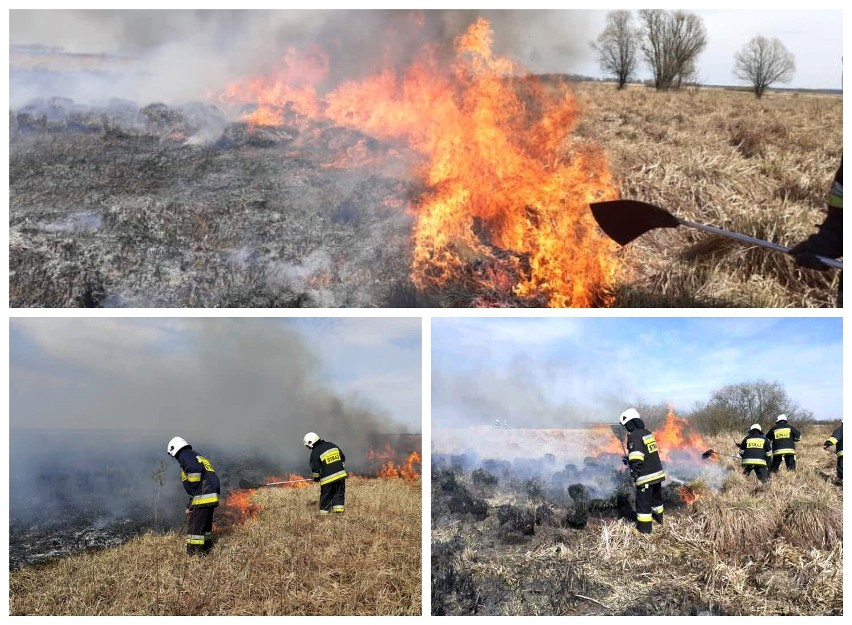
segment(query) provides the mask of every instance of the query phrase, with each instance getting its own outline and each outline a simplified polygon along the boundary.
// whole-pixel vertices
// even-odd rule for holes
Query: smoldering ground
[[[10,472],[11,566],[39,560],[60,547],[103,546],[102,542],[147,528],[175,528],[181,523],[187,498],[181,485],[178,464],[164,452],[170,437],[180,435],[211,460],[221,480],[225,497],[242,478],[258,482],[271,475],[308,474],[308,452],[302,444],[302,435],[311,430],[343,447],[349,471],[372,476],[378,467],[367,452],[390,446],[402,456],[419,449],[419,414],[396,418],[371,399],[336,391],[327,380],[327,362],[338,354],[318,352],[304,335],[277,320],[197,319],[149,323],[144,320],[21,319],[12,326],[12,355],[10,375]],[[419,375],[407,390],[404,380],[389,378],[387,392],[419,394]],[[389,319],[385,330],[392,335],[400,328]]]

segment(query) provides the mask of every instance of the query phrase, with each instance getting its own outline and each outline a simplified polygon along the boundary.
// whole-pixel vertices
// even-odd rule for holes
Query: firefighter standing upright
[[[181,477],[184,488],[191,498],[185,512],[187,516],[186,550],[187,554],[205,555],[212,547],[212,531],[214,510],[219,504],[220,482],[209,460],[193,450],[187,441],[179,437],[174,437],[168,442],[167,453],[179,462],[181,469]]]
[[[345,483],[347,475],[345,468],[345,456],[341,449],[333,443],[323,440],[315,432],[310,432],[304,436],[304,445],[311,449],[310,462],[310,467],[313,480],[320,483],[320,514],[339,513],[344,513]]]
[[[663,522],[664,508],[662,496],[662,483],[665,477],[655,437],[645,426],[638,412],[631,407],[621,414],[620,423],[628,430],[627,443],[628,455],[625,460],[629,467],[636,489],[636,508],[637,530],[642,533],[652,533],[652,521]]]
[[[741,458],[744,475],[749,475],[753,470],[761,483],[767,482],[769,478],[769,472],[768,465],[772,458],[772,448],[768,439],[763,435],[761,426],[758,424],[753,424],[743,441],[738,445]]]
[[[824,442],[824,449],[827,450],[834,444],[837,456],[837,480],[842,482],[843,478],[843,428],[842,424],[836,428],[828,439]]]
[[[790,425],[785,414],[782,414],[777,417],[775,426],[768,431],[766,435],[772,445],[772,462],[770,468],[770,473],[778,473],[782,460],[785,462],[786,466],[789,471],[795,471],[796,467],[796,445],[801,439],[801,433],[794,427]]]

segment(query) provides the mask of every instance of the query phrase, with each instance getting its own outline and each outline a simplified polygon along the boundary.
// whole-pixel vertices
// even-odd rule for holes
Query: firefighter
[[[749,431],[743,441],[738,445],[741,458],[744,475],[749,475],[753,470],[761,483],[766,483],[769,478],[769,473],[768,464],[772,457],[772,448],[770,442],[763,434],[761,424],[754,424],[750,426]]]
[[[646,429],[644,423],[635,409],[629,408],[620,415],[620,423],[628,430],[627,441],[628,456],[624,460],[629,467],[636,489],[636,510],[637,528],[640,533],[650,534],[652,530],[652,521],[663,522],[664,508],[662,496],[662,483],[665,477],[656,442],[653,433]]]
[[[791,248],[790,253],[795,256],[797,264],[804,267],[823,271],[829,269],[826,265],[818,260],[817,256],[833,258],[841,258],[843,253],[842,166],[842,157],[830,190],[826,198],[827,214],[822,224],[818,226],[818,231],[803,241]],[[839,286],[837,306],[842,308],[842,275],[839,280]]]
[[[786,414],[782,414],[777,417],[775,426],[768,431],[766,435],[772,445],[772,462],[770,468],[770,473],[778,473],[782,460],[785,462],[786,466],[789,471],[795,471],[796,467],[796,445],[801,439],[801,435],[799,431],[788,423]]]
[[[837,463],[836,467],[837,473],[837,481],[842,483],[843,477],[843,427],[842,422],[833,432],[829,438],[825,442],[823,446],[824,450],[828,450],[834,445],[837,457]]]
[[[206,555],[212,547],[213,510],[219,505],[220,482],[209,460],[192,449],[188,442],[180,437],[174,437],[168,442],[167,453],[177,460],[181,468],[181,477],[184,488],[191,498],[185,512],[187,516],[186,553],[192,555]]]
[[[345,468],[345,456],[342,450],[335,444],[321,439],[315,432],[310,432],[304,436],[304,445],[311,449],[310,462],[310,467],[313,480],[320,483],[320,514],[339,513],[344,513],[345,483],[347,475]]]

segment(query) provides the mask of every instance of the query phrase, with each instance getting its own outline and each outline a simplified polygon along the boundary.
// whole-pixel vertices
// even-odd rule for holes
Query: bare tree
[[[751,424],[760,422],[764,427],[764,431],[775,422],[775,418],[780,414],[786,414],[793,420],[808,421],[813,419],[813,413],[798,407],[779,382],[758,381],[732,384],[723,387],[713,393],[709,401],[704,406],[698,406],[689,419],[700,431],[712,434],[727,431],[746,431]]]
[[[633,77],[637,64],[637,54],[639,39],[639,33],[633,22],[633,16],[630,11],[620,10],[608,13],[606,20],[606,26],[596,40],[590,43],[591,47],[598,53],[598,61],[601,68],[604,72],[615,77],[619,89],[623,89],[626,83]]]
[[[707,45],[707,34],[702,18],[696,14],[684,11],[666,11],[658,9],[647,9],[638,11],[642,24],[641,49],[653,76],[655,88],[659,90],[667,90],[680,87],[691,76],[697,75],[697,58]]]
[[[761,98],[767,88],[777,82],[789,82],[793,77],[795,70],[795,60],[793,54],[789,52],[780,40],[776,38],[771,39],[761,36],[757,36],[750,40],[734,57],[735,62],[733,73],[739,79],[751,85],[757,98]]]

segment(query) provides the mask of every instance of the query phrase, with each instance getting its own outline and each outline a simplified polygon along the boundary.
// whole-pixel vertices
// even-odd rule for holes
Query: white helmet
[[[785,414],[781,414],[776,418],[776,422],[782,421],[786,421],[787,419],[787,415]]]
[[[640,416],[637,410],[633,408],[629,408],[620,414],[620,424],[624,426],[629,421],[635,419],[639,419]]]
[[[189,446],[189,443],[184,439],[180,437],[173,437],[169,442],[167,448],[167,453],[173,457],[175,457],[178,452],[185,447]]]
[[[760,424],[754,423],[756,424],[751,425],[749,429],[750,430],[756,430],[762,432],[762,428]]]
[[[305,446],[309,448],[313,448],[314,444],[320,440],[319,436],[313,432],[308,432],[304,437],[303,441]]]

